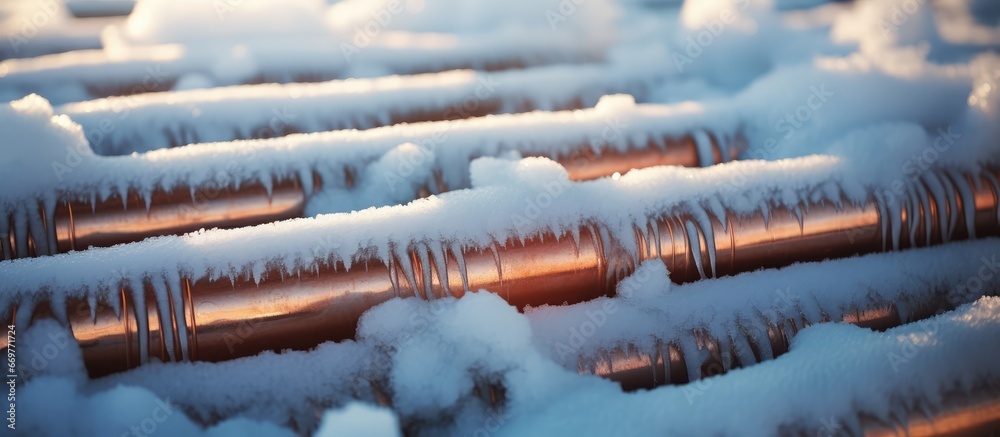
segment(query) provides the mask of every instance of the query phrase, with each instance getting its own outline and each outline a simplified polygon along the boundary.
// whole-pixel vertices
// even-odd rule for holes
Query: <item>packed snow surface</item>
[[[598,412],[629,416],[636,432],[741,434],[748,419],[760,435],[772,435],[783,425],[814,431],[828,425],[855,430],[859,413],[887,421],[910,409],[936,410],[943,394],[962,393],[985,382],[998,383],[996,337],[1000,332],[1000,299],[978,295],[1000,288],[996,275],[975,292],[966,287],[982,266],[997,270],[994,240],[802,265],[679,286],[670,285],[663,268],[645,267],[632,278],[650,290],[569,307],[545,307],[521,314],[491,293],[472,293],[460,299],[390,301],[365,314],[356,341],[324,344],[309,352],[268,353],[225,363],[153,364],[100,380],[85,382],[78,350],[55,323],[40,324],[25,335],[26,352],[52,344],[59,346],[59,360],[75,366],[41,369],[24,389],[25,402],[38,402],[24,420],[25,430],[126,429],[154,415],[157,407],[167,405],[175,412],[162,427],[189,427],[187,413],[201,422],[214,417],[239,417],[215,425],[207,431],[271,420],[325,432],[332,426],[388,433],[387,426],[398,421],[417,434],[470,434],[482,429],[509,435],[540,434],[567,427],[577,433],[611,433],[622,424],[603,420]],[[786,356],[685,386],[663,387],[649,392],[623,393],[615,383],[578,373],[574,361],[561,363],[554,342],[569,342],[573,332],[597,314],[606,321],[578,352],[666,335],[684,341],[685,353],[696,357],[694,330],[726,335],[746,316],[776,321],[802,311],[829,311],[833,317],[853,306],[905,296],[914,303],[939,296],[932,287],[947,291],[955,305],[976,301],[952,312],[881,333],[841,324],[811,327],[797,333]],[[485,381],[504,385],[506,402],[497,410],[472,391]],[[840,275],[847,270],[858,273],[849,279],[853,294],[841,294],[834,281],[819,282],[814,275]],[[394,413],[353,402],[376,403],[377,392],[387,395]],[[717,420],[720,406],[732,412],[733,419]],[[286,435],[264,426],[260,435]],[[70,406],[93,403],[94,409],[76,410]],[[63,422],[46,419],[65,410]],[[321,410],[345,405],[346,409],[320,414]]]
[[[152,363],[98,380],[87,379],[80,348],[65,329],[65,298],[82,297],[119,306],[118,290],[151,282],[158,305],[179,300],[182,278],[261,278],[272,266],[290,275],[334,259],[361,270],[369,257],[389,259],[417,247],[430,257],[542,234],[579,242],[581,225],[595,223],[636,260],[635,231],[664,214],[684,214],[703,235],[712,217],[786,207],[794,213],[812,203],[861,204],[876,195],[890,207],[945,211],[974,203],[963,175],[1000,165],[1000,10],[989,0],[859,0],[849,4],[807,0],[708,0],[653,7],[640,2],[354,1],[241,2],[241,6],[218,9],[218,2],[143,0],[128,20],[103,30],[103,49],[0,62],[1,142],[0,235],[31,233],[41,253],[54,252],[54,241],[40,225],[62,199],[100,199],[192,185],[321,179],[304,218],[236,230],[213,230],[61,255],[0,262],[0,311],[17,307],[19,340],[18,431],[30,435],[161,433],[165,435],[606,435],[610,434],[719,435],[858,432],[860,414],[887,423],[940,408],[945,397],[1000,383],[1000,281],[997,238],[792,266],[676,286],[662,261],[647,261],[617,286],[617,295],[574,305],[528,308],[522,313],[488,290],[465,290],[463,298],[393,299],[365,313],[354,340],[215,363]],[[693,136],[704,160],[711,136],[728,145],[745,144],[739,161],[705,168],[656,167],[589,182],[572,182],[556,158],[584,144],[620,150],[685,135]],[[722,340],[724,356],[738,356],[747,367],[688,384],[626,394],[618,384],[589,374],[609,351],[632,346],[647,354],[664,342],[679,344],[693,381],[707,355],[705,336]],[[892,305],[907,324],[881,333],[836,322],[858,311]],[[475,119],[378,127],[420,112],[473,109],[501,114]],[[453,67],[472,53],[479,63],[521,60],[524,70],[431,72]],[[891,249],[916,235],[896,210],[884,210]],[[773,359],[765,327],[770,323],[793,337],[789,353]],[[6,36],[16,36],[27,9],[0,17]],[[50,305],[56,319],[28,324],[33,308]],[[928,305],[953,310],[917,321]],[[523,111],[595,106],[592,110],[519,113]],[[436,192],[462,189],[415,200],[423,187]],[[244,85],[304,79],[314,83]],[[363,50],[346,57],[343,42]],[[133,90],[139,95],[92,100]],[[996,193],[1000,182],[985,178]]]

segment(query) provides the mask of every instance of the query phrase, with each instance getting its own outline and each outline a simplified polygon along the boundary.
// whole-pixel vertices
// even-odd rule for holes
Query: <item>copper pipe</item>
[[[682,384],[692,382],[692,375],[697,379],[720,375],[732,369],[743,367],[780,356],[788,351],[792,337],[812,323],[804,318],[791,318],[767,326],[767,349],[763,347],[749,335],[744,336],[753,356],[752,362],[743,362],[736,353],[730,354],[730,361],[725,362],[721,353],[722,347],[721,340],[702,332],[693,333],[698,351],[686,351],[704,357],[692,373],[688,367],[690,361],[685,358],[685,351],[679,344],[678,339],[658,340],[652,350],[648,351],[631,343],[618,347],[602,350],[591,356],[580,356],[578,362],[578,371],[582,374],[593,374],[618,382],[626,390],[651,389],[661,385]],[[905,322],[892,302],[875,302],[845,313],[840,321],[876,330],[883,330],[932,316],[936,310],[946,309],[947,305],[938,302],[926,304],[916,311],[910,311]],[[730,344],[728,350],[735,351],[735,347]]]
[[[662,165],[677,165],[689,167],[699,167],[699,154],[694,140],[690,135],[679,139],[667,139],[666,147],[662,149],[658,147],[650,140],[648,144],[630,148],[625,153],[609,147],[599,151],[595,151],[588,147],[579,148],[568,154],[554,158],[567,170],[571,180],[578,181],[590,180],[613,175],[617,173],[624,174],[632,169],[652,167]],[[712,138],[713,150],[718,150],[718,143]],[[719,163],[724,160],[720,157],[712,162]],[[733,153],[738,153],[738,148],[732,148]],[[730,159],[737,159],[734,155]]]
[[[359,255],[350,271],[341,264],[317,259],[318,269],[287,278],[279,267],[268,271],[257,285],[248,279],[215,281],[191,277],[174,287],[180,288],[181,302],[170,302],[170,308],[159,308],[151,297],[137,310],[130,287],[124,287],[116,297],[127,310],[120,319],[104,302],[93,309],[97,318],[92,320],[88,303],[70,302],[84,309],[69,312],[72,334],[80,341],[90,374],[97,376],[133,367],[151,356],[170,361],[184,358],[217,361],[252,355],[262,351],[311,347],[321,342],[352,337],[359,317],[365,310],[394,297],[434,298],[463,295],[468,290],[488,289],[516,306],[577,303],[614,293],[614,285],[643,260],[658,258],[666,263],[677,283],[806,261],[894,249],[893,234],[907,238],[898,248],[935,244],[950,238],[1000,235],[997,213],[999,188],[987,181],[998,173],[994,170],[977,185],[966,175],[976,202],[958,202],[942,214],[928,214],[908,201],[895,205],[872,198],[863,205],[808,204],[794,212],[775,208],[766,220],[758,213],[747,217],[729,213],[720,218],[708,214],[712,226],[703,228],[688,215],[663,216],[650,221],[649,226],[635,228],[638,257],[628,253],[600,224],[582,225],[578,242],[571,236],[538,235],[523,242],[515,238],[483,248],[455,249],[440,242],[414,242],[399,252],[407,254],[387,261]],[[915,229],[924,229],[929,226],[932,239],[909,238]],[[972,229],[967,228],[964,218],[968,207],[974,207]],[[899,224],[888,218],[918,210]],[[955,229],[937,229],[953,217]],[[187,347],[183,350],[174,338],[184,339]],[[152,284],[145,283],[146,294],[151,296]],[[148,329],[139,329],[140,323],[148,321]]]
[[[237,189],[230,186],[219,188],[202,187],[195,192],[184,185],[168,191],[157,190],[151,194],[148,208],[142,196],[134,191],[129,192],[125,202],[117,195],[96,203],[85,201],[72,201],[60,202],[55,209],[54,225],[58,252],[84,250],[90,247],[107,247],[118,244],[136,241],[152,236],[179,234],[218,227],[233,228],[298,217],[302,216],[308,198],[297,178],[275,181],[270,194],[264,186],[256,182],[246,184]]]
[[[938,436],[976,436],[995,435],[1000,429],[1000,392],[986,386],[974,388],[968,393],[956,392],[946,394],[943,398],[941,408],[928,415],[909,410],[904,424],[886,424],[868,417],[862,417],[861,424],[866,437],[886,437],[907,436],[911,437]]]
[[[98,305],[95,318],[91,319],[89,304],[84,301],[71,302],[70,323],[74,336],[80,343],[91,374],[97,376],[124,370],[139,365],[141,344],[147,341],[149,355],[165,361],[171,360],[163,332],[181,324],[187,333],[187,351],[174,344],[174,357],[188,356],[192,360],[221,361],[255,354],[263,350],[306,349],[325,341],[352,338],[361,313],[394,297],[442,298],[450,295],[461,296],[469,289],[488,288],[519,307],[577,301],[609,294],[614,288],[605,278],[600,237],[587,227],[581,230],[579,246],[569,237],[556,242],[538,237],[524,241],[510,239],[504,247],[462,250],[465,278],[458,273],[463,269],[453,251],[447,253],[447,261],[439,266],[416,250],[409,252],[409,259],[393,259],[388,264],[374,258],[348,271],[342,263],[324,263],[315,271],[305,271],[294,278],[283,278],[274,270],[259,285],[248,279],[187,280],[181,286],[183,311],[168,311],[171,321],[162,320],[150,285],[146,284],[146,308],[137,312],[127,310],[133,300],[128,290],[122,288],[116,297],[122,304],[124,317],[119,318],[108,305]],[[149,337],[144,337],[137,328],[137,315],[149,320]]]
[[[169,191],[157,190],[152,193],[148,209],[142,195],[131,190],[124,201],[116,193],[104,200],[95,202],[83,200],[62,201],[57,204],[53,217],[55,248],[57,253],[138,241],[154,236],[182,234],[204,228],[234,228],[302,217],[310,194],[305,192],[297,178],[274,181],[271,194],[258,182],[246,183],[237,188],[233,186],[204,186],[193,191],[187,186],[175,187]],[[678,139],[665,138],[661,146],[650,140],[645,144],[630,145],[624,153],[609,147],[595,152],[589,145],[582,145],[570,152],[554,158],[566,167],[572,180],[587,180],[655,165],[699,166],[700,156],[693,137],[685,136]],[[19,250],[15,231],[9,233],[10,250],[2,250],[3,260],[48,255],[48,251],[36,250],[34,239],[29,231],[26,244]],[[710,136],[713,163],[723,162],[720,146],[714,136]],[[461,187],[447,187],[438,177],[437,186],[439,192]],[[732,147],[727,161],[739,153],[739,147]],[[313,187],[320,187],[322,181],[314,174]],[[354,185],[350,179],[345,183],[348,188]],[[429,195],[431,190],[423,190],[421,195]],[[44,222],[45,209],[39,208]]]

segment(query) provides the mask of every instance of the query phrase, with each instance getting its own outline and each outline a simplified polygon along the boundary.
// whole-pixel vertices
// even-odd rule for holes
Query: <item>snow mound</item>
[[[327,6],[323,0],[241,1],[163,0],[139,0],[123,26],[109,28],[104,35],[104,47],[133,46],[171,44],[197,45],[201,42],[222,39],[236,39],[269,38],[276,35],[321,36],[329,33],[322,17]]]
[[[360,436],[383,437],[397,437],[401,435],[398,420],[391,410],[383,408],[379,408],[360,403],[352,403],[339,410],[328,411],[324,414],[322,423],[314,435],[316,437],[347,437]]]
[[[32,197],[39,199],[50,198],[54,194],[51,189],[63,180],[64,176],[79,167],[89,165],[94,156],[81,126],[73,122],[67,115],[55,116],[50,104],[39,95],[31,95],[23,99],[0,105],[0,130],[4,139],[0,145],[3,158],[0,162],[0,173],[9,181],[18,181],[4,185],[3,197],[10,199]]]

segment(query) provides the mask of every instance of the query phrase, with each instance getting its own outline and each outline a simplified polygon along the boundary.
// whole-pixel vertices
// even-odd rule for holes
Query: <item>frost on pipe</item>
[[[619,382],[627,389],[651,388],[666,384],[684,384],[775,358],[788,350],[791,338],[809,325],[837,321],[881,331],[925,318],[1000,292],[1000,277],[989,272],[997,270],[995,238],[902,251],[807,263],[680,285],[671,285],[665,265],[657,260],[644,262],[635,273],[618,284],[615,299],[601,299],[567,308],[543,308],[530,311],[536,338],[562,366],[587,374],[596,374]]]
[[[120,155],[194,143],[271,137],[291,134],[346,129],[364,129],[395,124],[459,119],[490,114],[524,112],[535,110],[580,109],[594,105],[602,95],[617,93],[642,95],[656,77],[648,71],[625,69],[611,65],[558,66],[494,73],[481,73],[465,70],[410,76],[390,76],[371,79],[351,79],[312,84],[264,84],[119,97],[64,105],[56,109],[82,125],[95,152],[101,155]]]
[[[606,96],[592,109],[582,111],[536,112],[450,122],[437,122],[360,131],[331,132],[313,136],[168,149],[145,155],[113,157],[88,156],[56,186],[46,188],[59,201],[36,208],[34,199],[24,199],[7,217],[2,259],[31,257],[137,241],[154,236],[186,233],[203,228],[232,228],[315,214],[381,206],[379,199],[394,195],[384,203],[406,203],[422,195],[469,187],[469,164],[474,158],[512,153],[554,158],[567,169],[571,180],[586,180],[656,165],[709,165],[734,159],[743,148],[738,135],[704,133],[696,126],[700,112],[657,105],[636,105],[630,96]],[[358,202],[323,202],[324,207],[305,205],[324,189],[352,194]],[[407,155],[402,144],[413,142],[426,145]],[[387,175],[393,175],[399,183],[387,184]],[[414,164],[428,168],[426,172],[412,170]],[[394,166],[393,155],[406,155]]]
[[[794,208],[774,206],[751,214],[735,214],[722,203],[652,214],[630,226],[631,232],[613,232],[612,218],[580,225],[564,234],[551,232],[504,238],[485,245],[417,239],[389,243],[388,255],[362,248],[348,259],[319,256],[290,276],[279,261],[236,268],[231,275],[149,274],[121,281],[117,291],[107,295],[107,302],[71,300],[61,318],[68,320],[93,376],[130,369],[152,357],[167,361],[186,359],[217,361],[255,354],[262,351],[312,347],[323,341],[351,338],[362,312],[395,297],[442,298],[485,288],[518,307],[575,303],[613,294],[617,283],[645,260],[659,259],[671,269],[673,281],[686,282],[809,261],[938,244],[956,240],[999,235],[997,170],[971,175],[944,172],[925,175],[949,189],[939,192],[917,188],[905,198],[888,199],[873,193],[863,202],[804,201]],[[26,322],[32,314],[19,315]],[[891,311],[884,318],[892,324]],[[234,344],[234,332],[242,333]]]
[[[0,93],[10,96],[36,93],[58,103],[168,91],[179,85],[228,86],[273,83],[311,83],[350,78],[366,71],[377,71],[385,75],[406,75],[465,69],[492,72],[562,63],[575,63],[598,60],[565,51],[559,44],[542,45],[549,39],[526,40],[521,46],[471,36],[458,39],[429,35],[414,35],[408,39],[400,38],[396,44],[413,44],[409,47],[371,45],[345,61],[340,47],[321,38],[287,38],[269,41],[267,45],[241,55],[244,59],[234,59],[235,47],[219,44],[206,51],[181,49],[173,45],[158,45],[111,55],[105,50],[76,51],[33,58],[0,61],[7,74],[0,79]],[[253,58],[250,72],[213,74],[209,69],[220,70],[228,63],[245,62],[247,57]],[[452,44],[434,45],[435,40],[443,39]],[[295,46],[294,52],[289,52],[288,46]]]
[[[596,62],[603,58],[608,45],[594,39],[609,32],[610,15],[601,13],[596,20],[585,20],[585,13],[576,13],[573,21],[579,25],[554,28],[533,25],[522,17],[489,15],[484,25],[461,29],[446,19],[417,28],[405,25],[406,18],[389,13],[402,7],[403,2],[384,4],[364,14],[345,15],[343,3],[328,9],[323,1],[238,4],[194,2],[179,3],[148,0],[126,22],[105,27],[99,42],[95,31],[91,45],[104,50],[89,50],[1,64],[0,94],[21,96],[35,92],[60,103],[197,86],[210,87],[263,83],[314,82],[377,75],[416,74],[458,69],[489,71],[562,63]],[[544,1],[503,9],[502,13],[517,10],[524,15],[531,6],[544,15]],[[323,18],[328,14],[340,23],[334,25]],[[587,4],[586,10],[598,4],[596,0]],[[470,10],[463,6],[455,6],[467,14]],[[80,26],[77,19],[68,26]],[[471,21],[463,19],[461,24],[470,25]]]

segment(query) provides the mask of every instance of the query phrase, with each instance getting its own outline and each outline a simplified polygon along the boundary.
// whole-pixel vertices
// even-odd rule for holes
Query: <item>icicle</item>
[[[464,258],[464,253],[461,247],[455,243],[452,243],[450,249],[454,255],[458,264],[459,272],[462,281],[464,293],[469,293],[468,274]]]
[[[28,253],[27,248],[27,237],[28,233],[27,226],[26,210],[24,206],[19,205],[12,213],[13,223],[9,232],[14,236],[14,243],[11,248],[13,253],[19,257],[26,257]]]
[[[948,201],[948,208],[947,212],[948,220],[948,226],[946,229],[942,229],[943,242],[950,242],[952,235],[953,235],[958,222],[958,200],[957,189],[954,183],[948,175],[942,172],[940,179],[944,186],[946,191],[946,197]]]
[[[141,196],[144,202],[147,214],[149,214],[151,209],[152,195],[151,191],[148,189],[144,189],[141,194]]]
[[[667,142],[673,140],[668,138],[664,135],[651,135],[650,140],[655,148],[659,150],[664,150],[667,146],[666,147]]]
[[[904,203],[907,213],[907,229],[905,229],[910,242],[910,247],[913,247],[917,246],[916,239],[916,235],[919,229],[920,222],[919,219],[919,214],[920,202],[913,183],[908,181],[906,188],[906,199]]]
[[[113,310],[117,318],[121,319],[123,314],[122,310],[124,306],[124,302],[123,301],[124,297],[119,287],[115,287],[114,295],[110,289],[104,289],[104,294],[103,294],[106,298],[108,304]]]
[[[502,264],[499,255],[498,242],[495,240],[488,246],[492,253],[497,271],[497,275],[500,289],[504,289],[503,284]],[[504,298],[509,301],[509,295]]]
[[[15,326],[29,326],[37,304],[34,298],[30,297],[26,299],[22,299],[15,317]]]
[[[901,211],[906,206],[901,203],[897,203],[896,205],[887,205],[890,232],[892,246],[891,247],[892,250],[899,250],[901,234],[904,231],[902,222]]]
[[[800,228],[800,234],[804,232],[804,218],[803,205],[800,204],[791,209],[790,213],[797,221]]]
[[[298,177],[303,190],[306,196],[311,196],[314,192],[315,188],[313,185],[314,180],[313,177],[313,172],[307,168],[300,168]]]
[[[117,192],[121,198],[123,207],[123,211],[128,209],[128,187],[124,184],[118,184],[117,188],[118,188]]]
[[[762,216],[764,223],[765,229],[769,229],[770,219],[770,208],[765,200],[761,200],[758,205],[758,208]]]
[[[702,261],[701,246],[701,240],[695,223],[690,220],[685,220],[685,228],[687,232],[688,241],[688,245],[695,262],[699,274],[702,279],[706,278],[705,272]]]
[[[948,220],[948,202],[945,188],[937,174],[933,172],[925,172],[922,176],[922,180],[926,189],[930,192],[930,197],[932,197],[937,206],[938,216],[938,224],[940,232],[944,240],[944,235],[946,231]]]
[[[27,209],[29,221],[29,227],[28,231],[34,242],[34,248],[37,256],[41,256],[50,255],[48,239],[48,232],[46,228],[46,224],[41,215],[42,212],[40,204],[38,207]]]
[[[645,132],[640,130],[633,133],[630,139],[623,142],[619,140],[619,151],[627,151],[630,147],[635,149],[642,150],[647,149],[649,141],[649,135]],[[621,134],[620,137],[624,138],[626,136]]]
[[[915,190],[925,215],[921,216],[925,232],[925,245],[930,246],[932,242],[933,225],[931,213],[932,210],[931,201],[928,191],[923,183],[919,182],[914,184]]]
[[[409,251],[407,250],[400,251],[400,247],[393,245],[393,251],[394,255],[399,262],[399,266],[402,267],[405,277],[409,282],[411,291],[415,297],[420,297],[420,292],[418,289],[419,285],[416,281],[415,275],[416,273],[412,259],[409,255]]]
[[[711,215],[706,211],[700,208],[694,208],[693,216],[696,220],[702,236],[704,237],[705,248],[707,249],[709,257],[709,261],[711,269],[712,277],[717,277],[716,259],[716,245],[714,232],[714,228]],[[719,220],[725,219],[725,215],[722,215]]]
[[[441,297],[458,297],[451,290],[448,279],[448,244],[444,242],[440,244],[428,244],[427,246],[429,254],[437,269],[438,277],[441,285],[442,285],[444,295]]]
[[[187,298],[183,293],[182,282],[186,280],[182,278],[180,273],[170,273],[164,278],[167,282],[168,290],[172,297],[173,311],[176,321],[177,330],[175,334],[181,349],[181,359],[186,361],[190,359],[189,355],[187,325],[185,305],[192,305],[192,302],[184,302]]]
[[[140,363],[145,365],[148,361],[149,353],[149,323],[146,303],[145,300],[145,288],[141,279],[135,278],[129,279],[129,286],[131,290],[133,301],[133,306],[137,323],[140,353]]]
[[[170,303],[170,297],[168,287],[165,278],[150,278],[157,304],[157,308],[160,321],[161,337],[170,361],[176,361],[174,352],[175,334],[173,327],[172,309]]]
[[[695,132],[693,136],[694,138],[699,157],[699,165],[703,167],[707,167],[714,164],[713,144],[707,132],[699,130]]]
[[[50,193],[43,196],[42,207],[48,220],[46,228],[48,247],[49,254],[58,254],[58,249],[56,233],[56,226],[54,225],[56,204],[57,204],[56,196]],[[0,215],[0,222],[4,221],[4,216]],[[1,230],[0,234],[4,234]]]
[[[730,160],[731,140],[729,135],[723,135],[720,139],[719,137],[718,145],[720,156],[720,161],[723,163],[729,162]]]
[[[745,366],[757,362],[757,360],[750,345],[750,340],[744,330],[741,328],[733,331],[730,335],[731,345],[734,352],[742,365]]]
[[[48,305],[56,320],[64,326],[69,326],[69,321],[67,313],[67,305],[65,295],[60,295],[56,296],[50,295],[48,301]]]
[[[386,261],[386,263],[388,270],[390,283],[392,287],[394,297],[402,297],[400,292],[401,290],[399,282],[398,267],[397,257],[394,249],[391,249],[390,255]]]
[[[274,181],[271,176],[263,176],[260,178],[260,182],[265,189],[269,202],[272,200],[273,196]]]
[[[255,284],[259,286],[263,275],[267,271],[266,263],[262,262],[251,262],[249,266],[251,271],[252,278]]]
[[[949,173],[955,181],[955,185],[962,200],[965,218],[968,234],[970,239],[976,239],[975,218],[976,209],[975,206],[975,198],[973,190],[968,180],[958,173],[950,170]]]
[[[577,251],[579,251],[580,241],[581,236],[580,235],[580,228],[579,226],[575,226],[571,228],[570,232],[574,241],[575,246],[577,247]]]
[[[91,319],[91,322],[96,322],[96,318],[97,298],[94,293],[87,293],[87,300],[89,307]]]
[[[709,209],[714,216],[718,219],[721,225],[724,232],[728,233],[728,221],[724,219],[728,216],[727,212],[725,208],[722,204],[718,196],[711,196],[708,201]]]
[[[680,340],[680,349],[685,362],[688,373],[688,381],[692,382],[701,379],[701,364],[704,360],[700,349],[697,345],[694,336],[690,336],[684,335]]]
[[[662,249],[659,243],[661,238],[659,226],[657,220],[651,219],[649,223],[650,228],[653,236],[653,250],[655,250],[655,258],[659,259],[663,259]]]
[[[876,207],[878,208],[880,229],[882,240],[882,251],[887,251],[888,249],[889,234],[888,217],[888,209],[883,195],[877,191],[874,194],[874,202]]]
[[[842,199],[841,192],[839,185],[835,183],[826,183],[821,185],[825,198],[833,203],[838,210],[841,210],[843,207],[843,203]]]
[[[756,325],[750,329],[754,331],[755,336],[754,339],[760,353],[761,360],[775,359],[775,353],[770,338],[768,325],[771,323],[763,314],[760,314],[761,320],[763,320],[763,324]],[[770,329],[777,329],[776,327]]]
[[[419,259],[422,275],[422,287],[423,298],[428,301],[437,298],[433,293],[431,270],[431,261],[428,247],[426,243],[414,243],[414,250]]]

